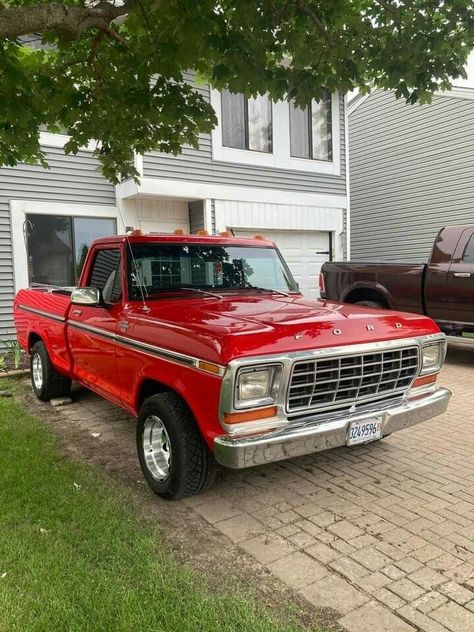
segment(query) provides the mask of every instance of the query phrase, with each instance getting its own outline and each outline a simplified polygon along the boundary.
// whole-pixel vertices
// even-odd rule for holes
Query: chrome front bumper
[[[346,445],[349,426],[353,422],[377,415],[382,417],[383,431],[384,436],[412,426],[444,413],[452,393],[447,388],[439,388],[433,391],[412,399],[394,402],[390,404],[376,403],[354,413],[334,414],[325,416],[321,414],[293,422],[289,422],[289,426],[262,435],[234,438],[228,435],[218,436],[214,441],[214,454],[219,463],[229,468],[240,469],[291,458]]]

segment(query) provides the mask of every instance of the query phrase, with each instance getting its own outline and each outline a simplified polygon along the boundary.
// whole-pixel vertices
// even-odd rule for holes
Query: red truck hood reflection
[[[225,364],[236,357],[284,353],[288,352],[417,336],[438,332],[438,327],[428,318],[420,315],[372,309],[366,307],[313,300],[300,296],[254,295],[248,296],[238,296],[226,297],[222,300],[202,297],[153,301],[149,302],[150,312],[145,316],[139,316],[134,328],[133,337],[187,354]]]

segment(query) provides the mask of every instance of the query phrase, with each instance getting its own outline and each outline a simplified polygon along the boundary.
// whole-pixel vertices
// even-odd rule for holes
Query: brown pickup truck
[[[467,332],[474,333],[474,225],[446,226],[439,232],[435,240],[430,259],[426,264],[359,262],[329,262],[324,264],[321,272],[320,283],[321,297],[329,300],[424,314],[435,320],[442,330],[451,335],[460,335]]]

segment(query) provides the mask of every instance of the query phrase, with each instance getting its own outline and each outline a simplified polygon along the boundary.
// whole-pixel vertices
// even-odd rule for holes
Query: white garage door
[[[329,259],[330,245],[330,233],[321,231],[307,231],[263,230],[254,229],[250,230],[233,228],[235,236],[250,237],[258,233],[262,234],[265,238],[273,241],[277,244],[301,289],[302,293],[309,297],[315,298],[319,297],[318,281],[321,265]]]

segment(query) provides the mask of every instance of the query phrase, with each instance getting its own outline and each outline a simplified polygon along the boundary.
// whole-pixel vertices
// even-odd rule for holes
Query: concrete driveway
[[[204,495],[181,501],[257,560],[312,604],[331,608],[340,614],[339,623],[351,632],[401,632],[415,630],[430,632],[472,632],[474,628],[474,378],[474,348],[452,347],[440,381],[453,391],[449,412],[443,416],[365,447],[345,448],[241,472],[224,471],[213,489]],[[75,397],[75,403],[57,410],[86,432],[100,434],[100,441],[127,444],[134,451],[134,426],[125,415],[90,393],[79,391]]]

